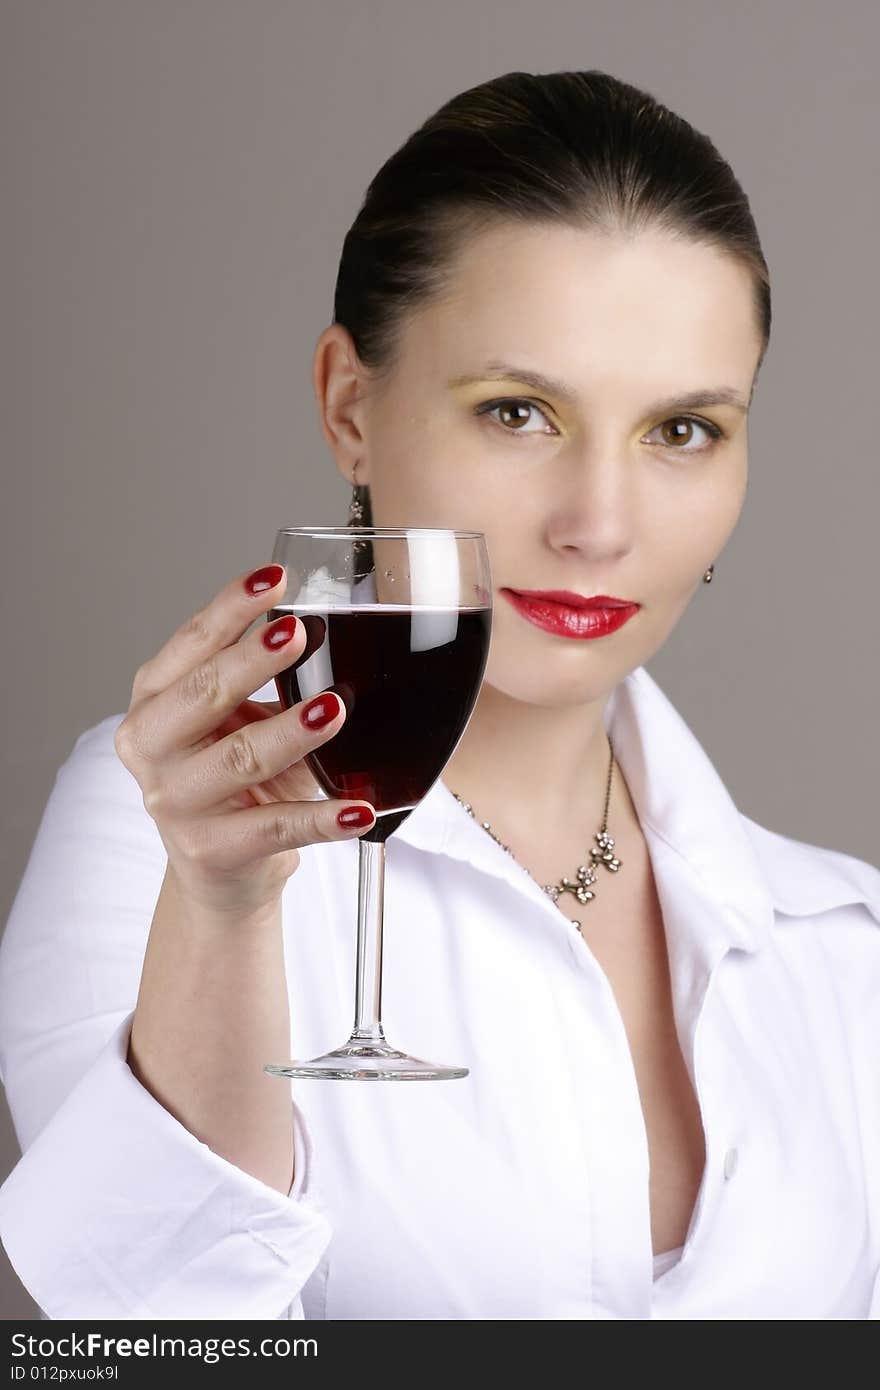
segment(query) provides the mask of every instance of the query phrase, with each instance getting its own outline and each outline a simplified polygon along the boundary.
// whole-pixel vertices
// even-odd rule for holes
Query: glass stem
[[[355,998],[355,1016],[352,1040],[385,1042],[381,1019],[382,963],[385,863],[385,843],[359,839],[357,954]]]

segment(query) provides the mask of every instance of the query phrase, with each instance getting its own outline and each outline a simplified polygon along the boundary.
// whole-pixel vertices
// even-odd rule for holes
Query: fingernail
[[[370,825],[376,819],[370,807],[353,807],[340,812],[337,817],[337,823],[343,828],[364,828]]]
[[[328,691],[323,693],[305,706],[301,713],[301,721],[306,728],[313,730],[323,728],[339,715],[342,708],[342,703],[336,694]]]
[[[243,586],[250,596],[255,596],[276,587],[282,580],[284,573],[283,566],[273,564],[259,569],[250,575]]]
[[[288,614],[268,625],[261,635],[264,646],[271,651],[276,651],[291,641],[296,634],[299,625],[298,620],[294,615]]]

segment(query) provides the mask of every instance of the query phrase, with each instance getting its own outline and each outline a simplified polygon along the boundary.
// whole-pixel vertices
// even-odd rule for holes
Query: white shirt
[[[468,1078],[418,1083],[283,1081],[292,1086],[296,1180],[286,1196],[236,1168],[190,1134],[135,1078],[124,1061],[147,937],[165,866],[164,849],[135,782],[114,754],[115,715],[82,734],[56,779],[0,949],[0,1068],[24,1155],[0,1190],[0,1232],[14,1268],[48,1318],[563,1319],[880,1319],[880,870],[853,857],[777,835],[741,815],[693,734],[643,667],[614,689],[605,717],[647,841],[666,927],[676,1025],[702,1114],[707,1165],[681,1255],[653,1278],[646,1132],[627,1035],[609,981],[565,911],[462,808],[441,779],[387,844],[384,1022],[391,1044],[424,1058],[469,1066]],[[357,840],[306,847],[284,893],[284,932],[295,1057],[314,1057],[347,1039],[353,1014]]]

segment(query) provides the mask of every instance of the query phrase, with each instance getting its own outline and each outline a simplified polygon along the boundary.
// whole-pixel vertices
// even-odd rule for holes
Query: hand
[[[252,622],[270,609],[283,593],[283,571],[279,582],[252,596],[245,586],[246,575],[238,577],[184,623],[167,642],[135,675],[129,708],[115,735],[116,753],[141,786],[145,809],[157,824],[179,892],[203,909],[232,918],[262,917],[277,908],[284,885],[300,864],[298,848],[315,842],[358,837],[376,820],[369,802],[315,799],[319,789],[302,758],[338,733],[345,719],[345,705],[332,691],[284,710],[280,702],[265,704],[245,698],[298,659],[307,645],[304,624],[296,619],[293,638],[281,640],[294,625],[293,614],[264,625],[240,641]],[[307,728],[301,716],[320,700],[339,709],[323,728]],[[336,816],[359,806],[370,813],[365,823],[342,826]]]

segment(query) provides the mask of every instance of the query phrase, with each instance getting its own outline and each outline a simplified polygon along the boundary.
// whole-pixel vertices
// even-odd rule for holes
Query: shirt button
[[[723,1172],[725,1180],[729,1180],[735,1172],[738,1164],[738,1151],[736,1147],[731,1147],[725,1155],[723,1166]]]

